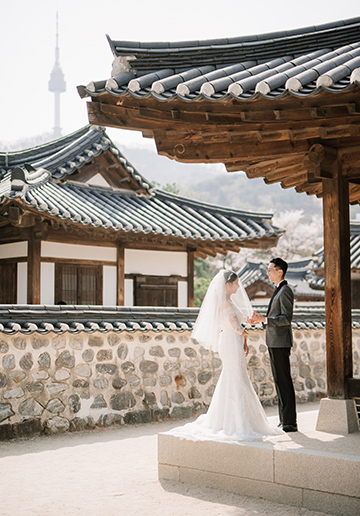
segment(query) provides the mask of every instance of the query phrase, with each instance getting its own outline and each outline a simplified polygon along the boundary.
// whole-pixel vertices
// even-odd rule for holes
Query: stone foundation
[[[26,335],[19,333],[11,336],[0,334],[0,438],[22,437],[39,433],[53,433],[89,429],[117,424],[136,424],[169,418],[182,419],[197,415],[207,410],[221,371],[221,360],[192,341],[190,331],[151,331],[95,332],[91,334],[83,332],[73,335],[69,331],[59,336],[51,332],[44,336],[37,333]],[[293,335],[295,343],[291,357],[292,374],[297,398],[299,402],[313,401],[326,396],[325,330],[296,330]],[[273,405],[277,401],[271,374],[264,331],[250,331],[248,364],[250,376],[257,394],[264,405]],[[360,331],[354,331],[354,374],[360,374]]]

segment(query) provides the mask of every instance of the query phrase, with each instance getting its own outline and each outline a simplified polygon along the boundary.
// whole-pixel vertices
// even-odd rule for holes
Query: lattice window
[[[57,303],[93,305],[102,304],[102,266],[75,265],[63,263],[58,263],[56,266],[56,301]]]

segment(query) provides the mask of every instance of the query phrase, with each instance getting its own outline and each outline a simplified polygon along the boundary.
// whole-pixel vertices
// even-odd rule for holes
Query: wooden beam
[[[121,244],[117,244],[117,306],[124,306],[124,293],[125,271],[125,257],[124,246]]]
[[[32,234],[28,241],[28,254],[27,287],[27,300],[28,304],[40,304],[41,280],[41,238],[36,238],[34,230]]]
[[[349,187],[348,182],[342,179],[340,161],[338,161],[335,173],[333,178],[324,178],[323,183],[323,209],[324,233],[325,283],[326,340],[327,377],[328,397],[334,399],[345,399],[347,395],[347,379],[352,377],[353,373],[352,363],[351,312],[350,248],[349,197]]]
[[[187,248],[187,272],[188,294],[188,307],[194,307],[194,267],[195,253],[195,249],[191,248]]]
[[[210,145],[202,143],[196,144],[181,142],[175,144],[155,135],[156,140],[157,150],[160,155],[164,155],[182,162],[201,163],[214,163],[238,160],[242,159],[255,161],[266,160],[279,158],[284,156],[303,155],[309,150],[310,146],[307,141],[295,142],[266,142],[262,143],[256,142],[248,142],[243,144],[215,143]]]

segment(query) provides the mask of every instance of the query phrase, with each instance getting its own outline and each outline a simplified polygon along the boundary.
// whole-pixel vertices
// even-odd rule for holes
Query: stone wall
[[[221,360],[191,340],[189,331],[156,331],[113,332],[105,333],[98,331],[91,334],[81,332],[75,335],[68,332],[61,335],[50,333],[44,336],[37,333],[26,335],[19,333],[9,336],[3,333],[0,337],[0,439],[25,436],[40,433],[53,433],[87,429],[103,426],[140,423],[169,418],[184,419],[206,411],[212,396],[221,371]],[[300,402],[312,401],[326,395],[325,334],[323,330],[294,331],[295,344],[291,358],[292,373],[297,397]],[[271,377],[268,353],[264,341],[264,331],[250,331],[250,352],[248,357],[249,373],[255,389],[264,405],[275,404],[275,391]],[[354,374],[360,374],[360,331],[354,331]]]

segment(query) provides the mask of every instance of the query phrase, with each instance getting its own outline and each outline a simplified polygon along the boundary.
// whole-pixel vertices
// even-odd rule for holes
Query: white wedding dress
[[[202,415],[195,421],[171,430],[169,434],[194,441],[203,440],[211,440],[223,442],[263,439],[269,436],[284,435],[282,430],[271,425],[268,421],[262,406],[254,390],[248,374],[244,349],[244,342],[242,322],[244,317],[233,303],[224,303],[220,311],[220,335],[218,345],[218,349],[222,362],[223,367],[210,405],[207,413]]]

